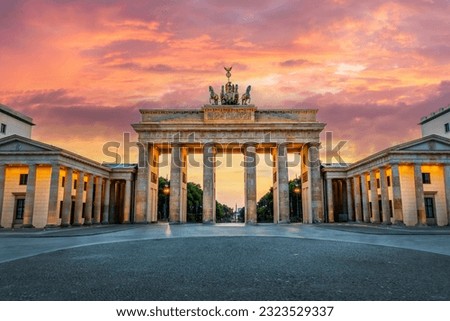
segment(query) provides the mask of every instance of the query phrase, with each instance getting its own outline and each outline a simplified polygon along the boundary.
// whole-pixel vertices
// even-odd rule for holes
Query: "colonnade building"
[[[137,164],[101,164],[71,152],[30,138],[32,119],[1,105],[0,111],[4,138],[0,138],[0,225],[4,228],[66,226],[117,223],[158,223],[158,199],[159,157],[165,153],[171,154],[169,223],[185,223],[187,219],[187,160],[190,153],[203,154],[203,192],[202,223],[215,223],[217,153],[242,153],[244,157],[245,223],[257,223],[257,181],[256,162],[263,153],[271,156],[274,223],[290,223],[289,183],[287,153],[297,153],[301,162],[297,165],[301,197],[302,223],[312,223],[350,221],[373,223],[416,225],[449,225],[450,212],[450,139],[441,135],[433,134],[386,149],[352,164],[321,164],[319,157],[320,140],[319,136],[325,125],[316,119],[316,109],[259,109],[250,103],[250,85],[239,104],[238,87],[228,82],[219,96],[210,88],[211,102],[199,109],[179,110],[141,110],[141,122],[131,125],[138,134],[139,159]],[[433,120],[439,117],[448,118],[450,109],[446,107],[433,116]],[[9,133],[7,129],[13,127],[20,130]],[[22,123],[12,126],[11,121]]]

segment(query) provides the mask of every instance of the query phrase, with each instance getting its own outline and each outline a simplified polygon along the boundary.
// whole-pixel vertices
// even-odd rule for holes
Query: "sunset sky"
[[[1,0],[0,5],[0,69],[1,75],[0,102],[34,118],[33,138],[68,149],[99,161],[113,161],[101,153],[103,143],[113,140],[120,141],[124,132],[134,133],[130,124],[139,121],[139,108],[198,108],[208,102],[208,85],[218,88],[226,81],[223,66],[233,66],[232,80],[243,88],[252,84],[252,102],[259,108],[319,108],[319,121],[327,122],[326,131],[333,131],[333,141],[348,140],[341,156],[349,163],[388,146],[419,137],[421,129],[417,124],[422,116],[450,104],[450,0],[363,1],[359,0],[299,1],[262,0],[180,1],[17,1]]]

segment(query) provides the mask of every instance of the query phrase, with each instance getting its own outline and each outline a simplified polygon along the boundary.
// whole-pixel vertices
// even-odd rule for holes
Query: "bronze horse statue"
[[[213,87],[211,86],[209,86],[210,96],[210,104],[217,105],[218,105],[219,96],[215,93]],[[212,100],[215,103],[211,103]]]
[[[241,100],[241,104],[244,105],[248,105],[246,104],[250,103],[251,99],[250,93],[251,89],[251,86],[249,85],[246,90],[246,92],[242,95]]]

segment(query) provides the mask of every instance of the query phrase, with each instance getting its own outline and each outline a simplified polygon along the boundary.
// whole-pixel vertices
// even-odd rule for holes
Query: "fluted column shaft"
[[[25,203],[23,218],[23,227],[33,227],[32,223],[34,211],[35,194],[36,188],[36,164],[30,164],[29,167],[26,192]]]
[[[80,171],[78,171],[77,180],[76,192],[75,203],[74,216],[74,220],[73,225],[78,226],[82,224],[83,201],[84,183],[84,172]]]
[[[73,169],[71,168],[66,168],[64,187],[64,191],[63,204],[62,213],[61,226],[66,227],[70,225],[71,217],[72,202],[73,176]]]

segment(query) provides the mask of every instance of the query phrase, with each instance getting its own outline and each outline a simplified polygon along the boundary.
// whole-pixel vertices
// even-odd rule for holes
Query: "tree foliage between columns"
[[[289,181],[289,194],[290,216],[290,222],[302,222],[302,208],[301,193],[296,193],[294,192],[296,185],[301,191],[301,184],[298,179],[294,179]],[[273,189],[271,186],[269,190],[265,195],[261,197],[257,204],[257,218],[258,222],[265,223],[273,223],[273,211],[274,207],[273,200]]]
[[[187,182],[187,218],[188,222],[195,222],[199,223],[202,222],[203,202],[203,191],[200,185],[192,182]],[[168,211],[168,203],[170,199],[170,195],[165,195],[163,191],[166,185],[170,186],[170,181],[162,177],[159,177],[158,196],[158,208],[159,218],[163,217],[164,210],[164,206],[166,206],[166,214]],[[224,204],[220,203],[216,201],[216,222],[228,222],[232,220],[233,214],[233,210],[228,206]]]

